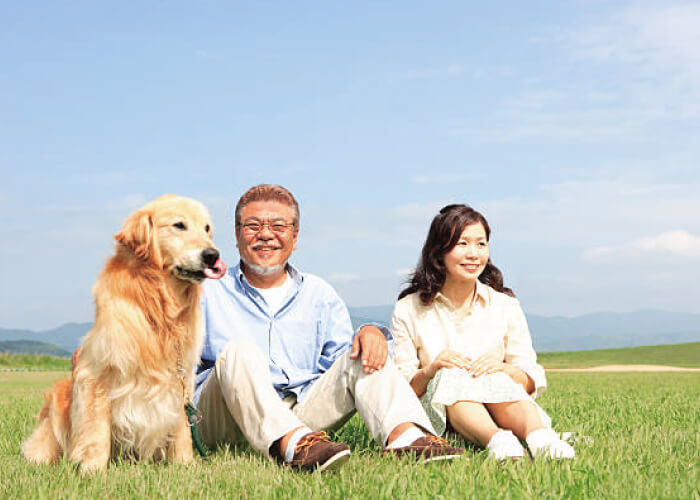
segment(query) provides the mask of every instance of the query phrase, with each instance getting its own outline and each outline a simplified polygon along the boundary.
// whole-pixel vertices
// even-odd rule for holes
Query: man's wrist
[[[374,333],[383,337],[384,337],[384,335],[380,329],[376,326],[374,325],[369,324],[362,326],[358,332],[358,334],[361,334]]]

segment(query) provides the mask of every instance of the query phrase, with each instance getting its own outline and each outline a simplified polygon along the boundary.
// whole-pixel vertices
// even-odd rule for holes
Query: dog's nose
[[[213,267],[218,260],[220,256],[219,250],[210,247],[203,250],[201,256],[203,261],[207,267]]]

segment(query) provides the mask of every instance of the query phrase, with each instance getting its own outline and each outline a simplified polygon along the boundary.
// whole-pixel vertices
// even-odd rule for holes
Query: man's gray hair
[[[294,225],[297,230],[299,226],[300,215],[298,203],[290,191],[279,185],[261,184],[252,187],[242,195],[237,204],[235,210],[235,226],[241,225],[240,216],[243,207],[252,202],[259,201],[275,201],[290,206],[294,212]]]

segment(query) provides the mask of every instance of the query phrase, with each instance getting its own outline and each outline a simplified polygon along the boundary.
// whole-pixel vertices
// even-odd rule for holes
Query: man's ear
[[[293,250],[296,250],[297,248],[297,241],[299,232],[299,228],[295,228],[293,234]]]
[[[137,211],[126,220],[121,231],[114,236],[117,241],[131,250],[138,259],[151,260],[156,267],[161,268],[163,264],[152,216],[149,212],[143,211]]]

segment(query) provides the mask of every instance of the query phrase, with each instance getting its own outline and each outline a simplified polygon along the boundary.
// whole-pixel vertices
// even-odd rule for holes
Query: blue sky
[[[280,183],[293,191],[301,203],[302,226],[295,264],[330,281],[350,306],[392,304],[406,274],[415,264],[432,216],[447,202],[465,202],[484,212],[492,227],[491,255],[529,313],[571,316],[599,310],[626,311],[648,308],[697,312],[700,292],[700,2],[608,2],[579,0],[536,4],[511,1],[486,5],[469,2],[251,2],[246,4],[227,2],[6,2],[0,5],[0,260],[2,274],[0,327],[51,328],[67,321],[92,320],[90,288],[113,246],[112,238],[129,212],[162,193],[173,192],[197,198],[209,205],[216,227],[215,239],[230,264],[236,261],[231,212],[238,197],[254,183]]]

